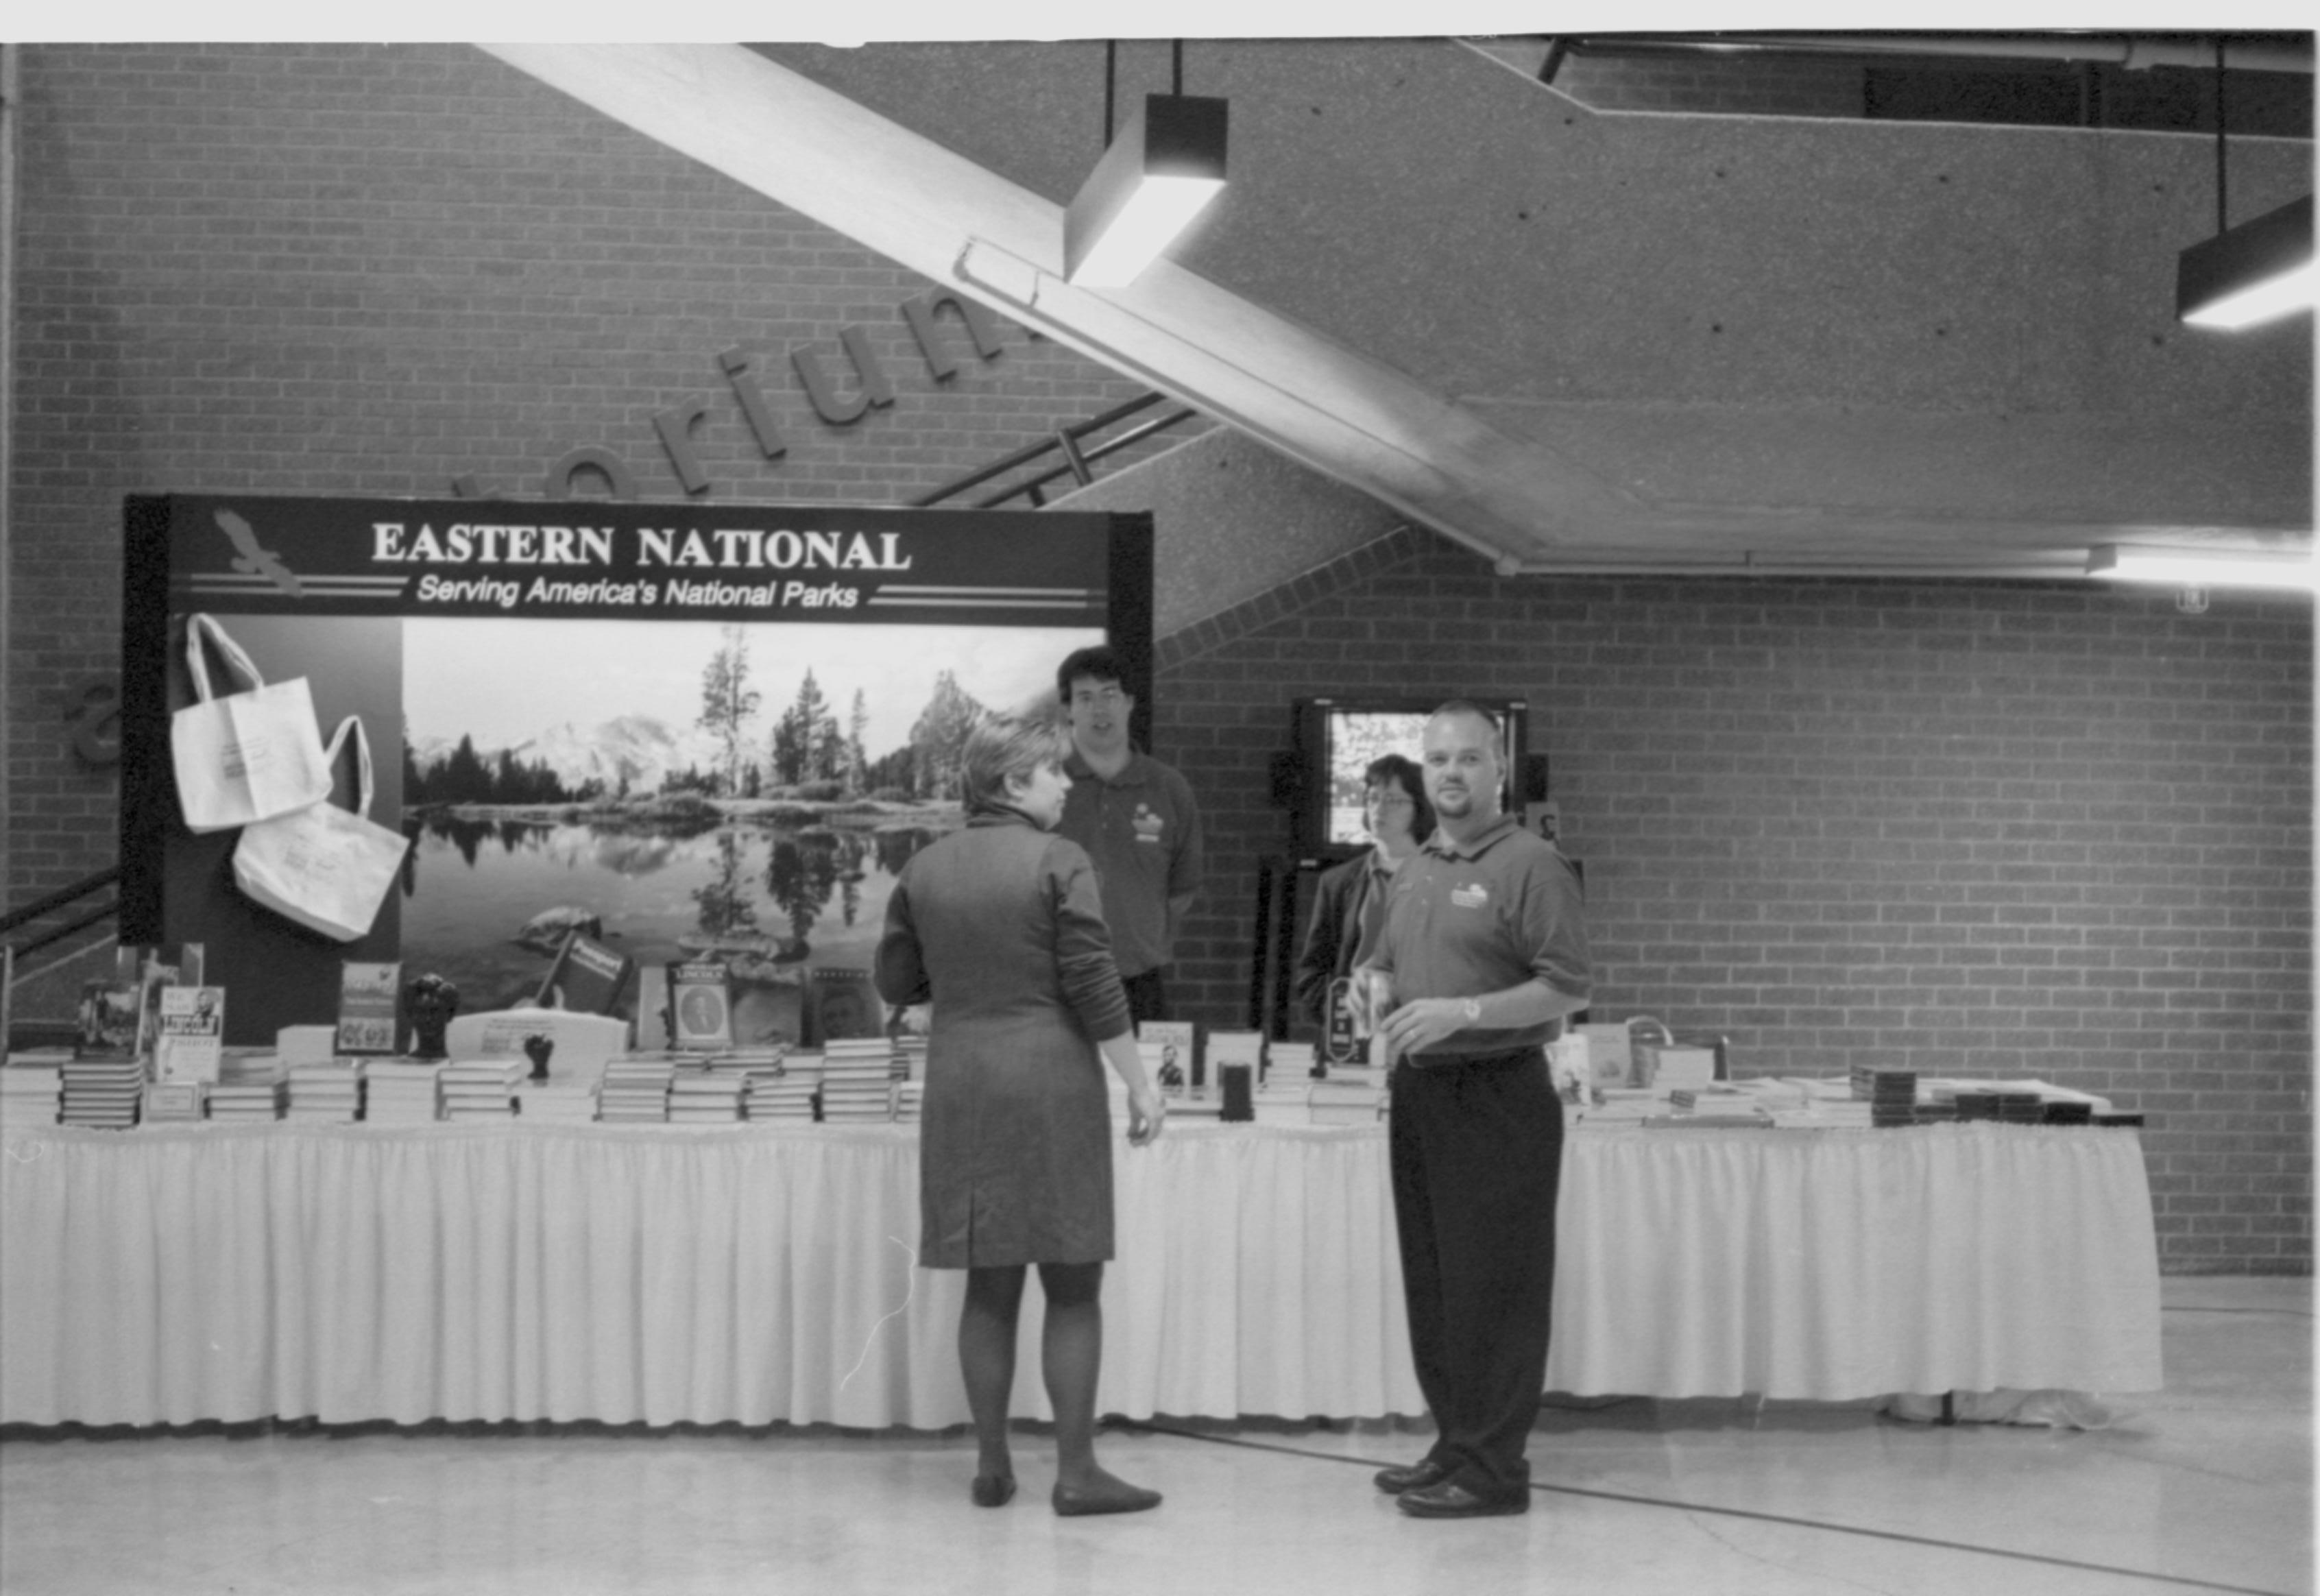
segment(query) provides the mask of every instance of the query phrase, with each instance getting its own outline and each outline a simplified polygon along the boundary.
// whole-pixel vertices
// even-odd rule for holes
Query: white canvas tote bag
[[[349,716],[337,729],[326,754],[332,766],[350,734],[358,755],[358,805],[352,812],[325,803],[247,826],[237,841],[232,863],[237,884],[246,896],[307,928],[342,942],[359,939],[369,931],[386,892],[392,887],[409,844],[402,834],[367,819],[374,791],[373,766],[367,738],[358,718]]]
[[[305,677],[267,685],[240,647],[207,614],[194,614],[186,622],[186,657],[196,701],[173,716],[171,744],[176,779],[186,824],[196,834],[222,830],[304,808],[327,798],[332,784]],[[249,690],[213,695],[204,639],[212,640],[231,674],[247,682]]]

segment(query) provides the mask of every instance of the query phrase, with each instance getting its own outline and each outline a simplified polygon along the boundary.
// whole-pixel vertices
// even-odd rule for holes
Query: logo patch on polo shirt
[[[1452,905],[1465,909],[1482,909],[1489,904],[1489,894],[1486,888],[1478,884],[1468,884],[1454,887],[1450,894]]]
[[[1153,812],[1146,805],[1139,803],[1130,823],[1139,842],[1156,844],[1161,841],[1165,822],[1163,817]]]

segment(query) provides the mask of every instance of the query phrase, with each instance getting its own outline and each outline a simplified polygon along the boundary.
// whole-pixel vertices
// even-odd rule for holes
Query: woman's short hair
[[[1067,729],[1050,718],[990,716],[979,721],[969,734],[961,756],[962,797],[968,812],[979,812],[1007,806],[1010,778],[1027,778],[1043,764],[1062,764],[1071,751]]]
[[[1371,762],[1364,771],[1364,799],[1371,788],[1382,785],[1399,785],[1414,801],[1410,829],[1413,840],[1423,842],[1435,831],[1436,822],[1435,813],[1425,793],[1422,770],[1415,761],[1398,754],[1388,754]]]

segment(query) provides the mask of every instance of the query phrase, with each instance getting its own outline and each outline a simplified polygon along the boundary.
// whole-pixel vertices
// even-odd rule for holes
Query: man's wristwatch
[[[1470,996],[1461,1000],[1460,1009],[1463,1024],[1467,1027],[1478,1026],[1482,1016],[1482,1002],[1476,997]]]

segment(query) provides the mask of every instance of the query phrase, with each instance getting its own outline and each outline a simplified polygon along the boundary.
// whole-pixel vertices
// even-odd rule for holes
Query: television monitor
[[[1292,821],[1296,847],[1301,857],[1317,859],[1343,858],[1359,851],[1371,841],[1363,824],[1364,770],[1375,758],[1397,752],[1421,765],[1424,724],[1442,700],[1410,697],[1348,695],[1305,698],[1295,702],[1295,757],[1298,772]],[[1530,763],[1527,748],[1527,701],[1501,694],[1465,694],[1497,718],[1502,736],[1507,789],[1500,796],[1509,811],[1519,814],[1524,799],[1545,795],[1544,759]]]
[[[1122,655],[1142,739],[1150,718],[1152,531],[1149,515],[703,503],[337,499],[186,494],[127,500],[122,709],[121,929],[125,943],[204,944],[207,979],[227,988],[227,1042],[262,1046],[284,1025],[334,1020],[342,961],[388,962],[450,980],[470,1014],[530,998],[568,929],[584,929],[644,966],[705,956],[730,966],[739,1044],[801,1039],[822,1014],[859,1016],[888,890],[910,855],[960,820],[951,761],[975,712],[1052,706],[1056,667],[1073,648],[1107,641]],[[191,700],[185,632],[195,612],[211,614],[270,683],[305,678],[323,739],[349,714],[361,719],[376,763],[371,819],[411,839],[399,881],[363,937],[337,942],[243,896],[231,871],[237,832],[191,833],[181,819],[171,764],[171,712]],[[351,759],[340,761],[337,803],[352,804]]]

